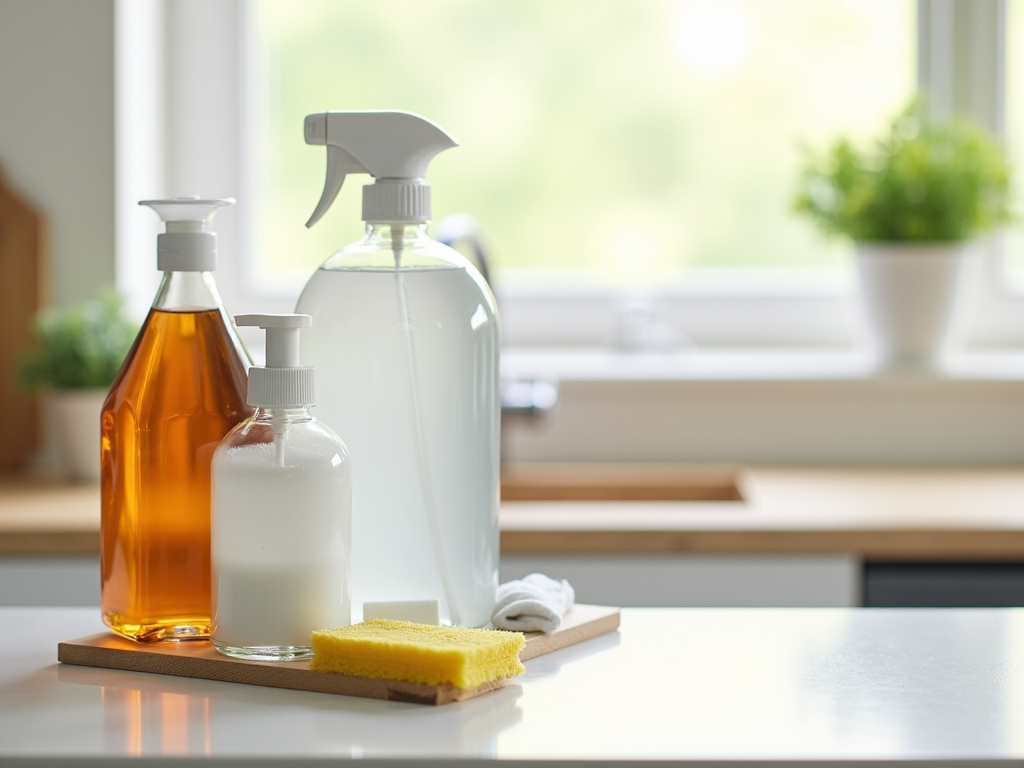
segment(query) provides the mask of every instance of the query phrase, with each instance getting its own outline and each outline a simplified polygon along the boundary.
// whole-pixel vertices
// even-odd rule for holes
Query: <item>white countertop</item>
[[[472,700],[439,708],[57,664],[56,643],[103,630],[97,609],[3,608],[0,612],[4,650],[0,666],[0,765],[105,763],[113,758],[207,758],[223,764],[260,759],[259,766],[369,757],[393,762],[465,759],[463,765],[497,759],[511,762],[572,761],[816,761],[919,760],[918,766],[1024,759],[1024,610],[706,609],[630,609],[623,611],[621,631],[528,661],[526,674],[505,688]]]

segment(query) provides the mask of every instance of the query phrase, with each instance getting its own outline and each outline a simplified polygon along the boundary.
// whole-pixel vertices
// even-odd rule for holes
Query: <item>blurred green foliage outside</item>
[[[481,220],[495,271],[506,285],[671,285],[709,267],[769,271],[780,267],[847,268],[849,246],[829,241],[790,209],[801,162],[800,144],[821,145],[837,134],[866,138],[915,91],[915,6],[912,0],[305,0],[260,0],[252,5],[255,38],[251,111],[254,118],[253,170],[256,274],[262,284],[296,290],[331,252],[361,235],[360,190],[367,177],[350,177],[331,211],[309,232],[303,226],[322,192],[325,150],[303,144],[303,117],[310,112],[353,109],[404,109],[420,113],[447,129],[462,145],[436,157],[430,169],[435,220],[465,210]]]

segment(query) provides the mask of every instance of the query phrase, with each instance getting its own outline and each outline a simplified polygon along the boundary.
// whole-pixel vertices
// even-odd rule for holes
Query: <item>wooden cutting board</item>
[[[44,302],[46,290],[47,235],[43,217],[15,191],[6,185],[0,168],[0,327],[4,328],[0,336],[0,402],[4,403],[3,439],[0,443],[0,471],[18,468],[26,463],[37,446],[40,436],[38,398],[23,391],[18,383],[18,366],[20,357],[33,345],[32,325],[34,316]]]
[[[58,660],[62,663],[292,689],[425,704],[438,705],[469,699],[502,687],[506,681],[498,680],[465,691],[450,685],[427,685],[316,672],[309,670],[309,660],[287,661],[253,661],[236,659],[222,655],[207,641],[191,641],[172,643],[140,644],[109,633],[103,633],[58,644]],[[521,662],[615,630],[619,627],[620,612],[618,608],[577,604],[567,613],[559,630],[551,635],[540,633],[525,633],[526,645],[520,653]]]

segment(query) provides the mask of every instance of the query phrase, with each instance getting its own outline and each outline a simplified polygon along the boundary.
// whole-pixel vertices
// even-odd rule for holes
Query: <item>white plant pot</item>
[[[868,345],[880,369],[934,371],[941,367],[942,359],[957,340],[973,304],[975,257],[969,243],[932,243],[918,244],[896,243],[857,243],[856,259],[860,283],[860,293]]]
[[[85,389],[56,391],[50,393],[52,413],[55,422],[53,433],[58,442],[65,470],[73,479],[84,482],[98,483],[100,478],[100,450],[102,406],[107,394],[106,389]]]

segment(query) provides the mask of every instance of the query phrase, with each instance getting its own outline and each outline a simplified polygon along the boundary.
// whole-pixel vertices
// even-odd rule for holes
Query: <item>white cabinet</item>
[[[15,606],[100,606],[100,570],[98,556],[5,556],[0,558],[0,605]]]
[[[535,572],[569,580],[576,590],[578,602],[626,606],[720,606],[724,607],[855,606],[860,604],[861,566],[856,558],[840,555],[816,556],[698,556],[694,555],[618,556],[593,555],[579,556],[550,555],[546,556],[503,556],[500,580],[505,581]],[[99,563],[95,557],[0,557],[0,605],[98,606],[100,597]]]

